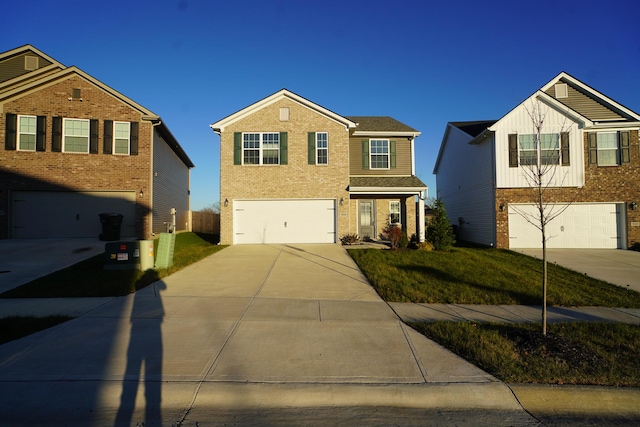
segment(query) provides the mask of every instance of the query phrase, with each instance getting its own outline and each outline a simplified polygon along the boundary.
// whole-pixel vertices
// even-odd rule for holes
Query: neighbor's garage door
[[[336,233],[335,200],[320,200],[298,199],[296,200],[242,200],[233,202],[234,214],[233,222],[234,226],[234,244],[288,243],[336,243]]]
[[[121,226],[121,237],[135,237],[135,192],[55,192],[19,191],[12,193],[11,214],[12,238],[65,238],[86,237],[97,238],[102,230],[99,213],[119,213],[123,215],[123,222]]]
[[[619,226],[621,219],[620,207],[615,204],[571,204],[563,212],[546,226],[547,247],[552,248],[620,248]],[[535,218],[539,217],[536,205],[514,205],[509,207],[509,242],[510,248],[541,248],[541,232],[527,221],[515,210],[519,210]],[[556,212],[560,206],[555,206]]]

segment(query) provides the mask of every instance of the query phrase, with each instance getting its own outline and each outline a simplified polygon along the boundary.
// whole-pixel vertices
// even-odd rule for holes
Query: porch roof
[[[360,177],[350,177],[349,192],[352,194],[409,194],[417,195],[428,188],[420,179],[415,176],[362,176]]]

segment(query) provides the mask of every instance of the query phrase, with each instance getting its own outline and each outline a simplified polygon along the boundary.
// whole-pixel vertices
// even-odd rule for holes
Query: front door
[[[361,239],[375,239],[375,205],[373,200],[359,200],[359,229],[358,233]]]

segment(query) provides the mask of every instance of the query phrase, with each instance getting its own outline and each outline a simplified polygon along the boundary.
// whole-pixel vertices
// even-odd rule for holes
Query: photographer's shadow
[[[136,406],[136,397],[140,383],[144,381],[145,408],[143,421],[145,426],[158,426],[162,425],[161,407],[163,348],[161,325],[164,317],[164,310],[160,293],[167,288],[164,282],[158,281],[146,289],[135,294],[130,320],[131,327],[129,344],[127,354],[127,364],[122,389],[120,405],[115,422],[116,426],[130,426]]]

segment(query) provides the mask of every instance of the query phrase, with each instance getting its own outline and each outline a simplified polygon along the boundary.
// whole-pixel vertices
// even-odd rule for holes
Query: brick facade
[[[9,200],[11,191],[30,190],[46,191],[59,190],[71,191],[126,190],[151,195],[150,178],[150,147],[152,124],[142,120],[141,113],[128,106],[92,83],[77,75],[73,75],[63,80],[1,105],[0,132],[3,142],[0,152],[0,211],[10,212]],[[57,116],[66,118],[89,119],[99,119],[99,154],[52,152],[52,118]],[[4,138],[6,126],[6,114],[46,116],[46,151],[4,150]],[[103,125],[105,120],[139,122],[139,155],[130,156],[102,154]],[[149,198],[136,198],[136,234],[140,237],[148,236],[150,232],[150,209]],[[8,238],[9,218],[7,214],[0,216],[0,238]],[[80,89],[82,100],[70,98],[74,89]]]
[[[633,202],[640,203],[640,146],[638,130],[631,130],[630,135],[630,163],[616,166],[598,166],[589,164],[587,131],[584,132],[585,186],[581,188],[558,188],[548,189],[545,193],[545,202],[560,203],[625,203],[626,215],[627,243],[628,247],[640,243],[640,209],[632,210],[629,205]],[[536,195],[535,190],[530,188],[518,189],[496,189],[496,236],[497,246],[503,248],[509,248],[508,219],[508,208],[500,210],[501,203],[507,208],[509,203],[534,203]]]

